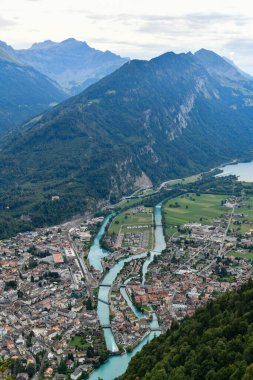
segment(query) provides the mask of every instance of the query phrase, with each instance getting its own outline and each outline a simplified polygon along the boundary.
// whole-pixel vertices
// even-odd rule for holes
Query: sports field
[[[137,226],[140,231],[139,226],[141,226],[152,225],[153,221],[153,210],[152,208],[148,208],[140,207],[139,209],[144,211],[142,212],[138,212],[137,209],[139,208],[130,209],[117,215],[112,221],[109,227],[108,232],[109,234],[116,233],[118,234],[120,230],[124,229],[127,226]]]
[[[133,208],[119,214],[112,220],[108,230],[107,235],[117,234],[116,247],[129,248],[127,247],[134,248],[139,252],[152,249],[154,243],[153,232],[153,208],[148,208],[142,206]]]

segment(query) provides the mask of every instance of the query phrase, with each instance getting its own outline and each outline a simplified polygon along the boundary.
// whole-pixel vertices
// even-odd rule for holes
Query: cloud
[[[156,48],[163,48],[167,49],[168,48],[168,44],[165,42],[155,42],[157,43],[142,42],[132,41],[134,42],[124,40],[120,40],[107,38],[100,37],[102,38],[93,38],[89,40],[93,43],[96,43],[108,45],[113,45],[126,46],[134,48],[136,47],[139,48],[149,48],[153,49]]]
[[[253,49],[253,39],[237,38],[236,38],[227,42],[224,46],[224,48],[231,50],[244,55],[244,54],[250,56]]]
[[[9,20],[1,16],[0,17],[0,28],[6,29],[17,24],[17,21],[11,20]]]
[[[223,26],[229,23],[235,26],[242,26],[252,22],[252,18],[241,15],[235,15],[219,13],[192,13],[181,16],[158,16],[154,15],[150,16],[145,16],[141,19],[145,21],[141,26],[138,27],[138,31],[146,33],[158,34],[162,34],[170,32],[171,34],[185,33],[187,29],[189,33],[196,33],[196,29],[203,32],[211,28],[213,33],[219,33],[213,27],[217,25],[218,27]]]
[[[208,25],[216,23],[232,22],[239,25],[244,25],[252,21],[252,18],[242,15],[237,15],[221,13],[214,12],[212,13],[191,13],[183,15],[177,16],[167,15],[161,14],[153,15],[141,15],[128,13],[112,14],[100,14],[91,12],[84,10],[78,10],[70,10],[70,12],[79,13],[85,13],[86,18],[90,19],[94,21],[117,21],[122,22],[132,20],[143,23],[148,22],[156,23],[161,22],[176,23],[181,22],[189,24],[200,25]]]
[[[251,74],[253,74],[253,70],[252,57],[251,53],[253,49],[253,39],[240,36],[242,37],[234,38],[229,40],[225,43],[223,45],[222,50],[225,55],[232,58],[240,68],[241,68],[245,71]]]

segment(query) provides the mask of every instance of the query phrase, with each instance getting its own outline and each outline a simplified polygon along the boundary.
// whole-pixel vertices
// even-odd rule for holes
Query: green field
[[[137,208],[133,208],[122,212],[118,215],[112,220],[107,232],[108,236],[116,234],[118,235],[118,238],[124,236],[123,240],[121,240],[120,246],[123,248],[135,248],[138,252],[142,252],[144,250],[149,250],[153,248],[154,241],[153,230],[153,208],[149,208],[141,206],[138,212]],[[142,245],[143,240],[136,241],[136,236],[132,235],[135,234],[144,233],[140,239],[145,239],[145,232],[148,232],[148,239],[147,244]]]
[[[163,213],[165,220],[166,226],[171,226],[182,225],[188,223],[200,223],[205,224],[211,222],[215,219],[220,219],[223,214],[229,213],[229,209],[221,205],[221,201],[226,199],[226,196],[222,195],[204,194],[198,196],[195,194],[185,194],[187,195],[180,196],[167,201],[163,206]],[[180,207],[170,207],[170,205],[175,206],[176,202]]]
[[[69,344],[69,346],[73,347],[77,347],[83,349],[87,349],[90,345],[91,344],[87,343],[84,337],[77,335],[75,336],[74,336],[68,344]]]
[[[178,184],[187,184],[196,182],[197,180],[201,178],[201,174],[197,174],[199,175],[194,175],[189,177],[181,178],[183,179],[178,179],[170,180],[164,183],[164,184],[166,187],[171,186]]]
[[[141,202],[141,198],[134,198],[132,199],[125,199],[121,201],[117,204],[117,208],[120,209],[124,209],[122,208],[134,206],[139,203]]]
[[[244,215],[244,217],[239,219],[242,223],[240,227],[240,231],[243,233],[249,232],[253,232],[253,197],[248,197],[243,199],[242,203],[246,205],[235,211],[235,213],[245,214]]]
[[[228,256],[229,255],[236,257],[239,257],[247,259],[253,259],[253,251],[250,251],[246,253],[247,252],[240,252],[236,251],[238,252],[229,252]]]
[[[224,214],[229,214],[232,209],[222,206],[221,205],[221,201],[226,199],[227,195],[202,194],[198,196],[195,194],[187,194],[182,196],[171,199],[166,202],[163,207],[163,214],[165,219],[166,233],[171,235],[176,232],[175,226],[191,223],[211,224],[217,219],[222,221]],[[234,217],[241,225],[231,225],[230,229],[236,232],[246,233],[247,232],[253,232],[253,197],[248,197],[241,200],[242,207],[235,209],[235,215]],[[181,207],[175,207],[176,203]],[[244,216],[238,216],[242,214]]]
[[[151,208],[145,208],[146,213],[133,213],[133,210],[131,209],[121,213],[114,218],[111,223],[108,230],[108,234],[116,233],[118,234],[121,229],[125,229],[126,226],[151,225],[153,222],[153,212],[152,214],[153,209]],[[142,229],[138,229],[138,231],[142,231]]]

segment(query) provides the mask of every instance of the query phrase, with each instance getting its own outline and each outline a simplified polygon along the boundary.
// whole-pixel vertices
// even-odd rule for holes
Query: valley
[[[235,159],[250,158],[253,141],[252,136],[252,121],[253,110],[250,100],[253,95],[252,80],[244,76],[236,68],[214,52],[201,49],[198,53],[177,54],[169,52],[150,60],[133,60],[124,64],[120,68],[77,95],[60,104],[9,134],[2,142],[0,154],[0,238],[7,238],[19,232],[49,225],[58,224],[80,215],[99,212],[106,206],[118,203],[121,198],[139,190],[140,184],[145,182],[149,189],[146,194],[150,193],[164,182],[171,180],[175,185],[178,178],[189,178],[188,181],[195,181],[194,175]],[[230,80],[226,76],[227,69],[231,73]],[[216,63],[214,69],[213,59]]]
[[[253,268],[253,169],[252,154],[253,80],[230,61],[209,50],[201,49],[193,53],[166,53],[148,60],[129,60],[113,53],[94,49],[84,42],[68,39],[61,42],[45,41],[26,49],[15,49],[0,41],[0,77],[2,85],[0,107],[0,202],[0,379],[39,380],[98,380],[137,380],[190,380],[204,378],[208,380],[250,380],[237,374],[245,373],[252,358],[251,345],[241,339],[243,334],[251,334],[252,313],[244,304],[244,294],[234,310],[229,301],[245,290],[250,306]],[[212,344],[194,347],[199,357],[191,350],[196,335],[215,342],[215,355],[210,355]],[[225,300],[232,307],[236,325],[225,311]],[[205,357],[209,359],[204,377],[199,364]],[[233,325],[220,330],[220,317]],[[239,355],[244,355],[239,369],[233,367]],[[180,347],[176,355],[169,347]],[[184,327],[188,333],[177,334]],[[229,341],[237,332],[236,341]]]
[[[238,182],[234,177],[201,176],[194,181],[180,181],[146,197],[135,198],[139,204],[132,204],[133,199],[126,199],[114,207],[113,213],[105,217],[82,219],[57,226],[23,234],[1,242],[1,258],[4,289],[0,301],[0,319],[3,323],[2,344],[5,351],[26,358],[32,357],[35,376],[44,379],[50,369],[55,374],[67,374],[71,377],[84,373],[91,380],[101,377],[105,380],[111,380],[123,374],[129,362],[145,344],[166,331],[175,322],[194,315],[195,310],[226,291],[236,289],[252,277],[252,210],[253,188],[251,183]],[[35,335],[19,337],[23,325],[12,326],[17,321],[5,313],[15,305],[15,315],[22,313],[24,321],[30,320],[27,331],[35,330]],[[148,248],[140,243],[140,234],[146,233],[153,239],[146,240]],[[45,348],[50,359],[40,365],[41,353]],[[67,367],[60,362],[62,355],[69,357]],[[26,305],[31,303],[32,319],[27,314],[28,310]],[[9,331],[7,344],[5,331]],[[19,366],[26,366],[23,359]],[[17,267],[21,276],[17,276]],[[15,343],[18,336],[20,343]],[[32,298],[28,296],[28,288]]]

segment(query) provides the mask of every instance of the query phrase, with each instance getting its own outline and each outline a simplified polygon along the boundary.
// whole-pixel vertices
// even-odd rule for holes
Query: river
[[[227,165],[223,167],[221,167],[222,173],[217,176],[227,176],[232,174],[237,176],[240,181],[251,182],[253,182],[253,161],[250,162],[242,163]]]
[[[91,380],[96,380],[100,377],[104,380],[112,380],[124,373],[126,370],[129,362],[134,355],[147,343],[161,333],[158,331],[151,331],[135,348],[131,353],[126,353],[122,355],[111,356],[107,361],[90,375],[88,379]],[[108,304],[109,298],[110,287],[125,263],[138,258],[146,257],[148,253],[146,252],[141,254],[131,256],[121,260],[110,269],[101,282],[99,289],[97,310],[100,323],[101,326],[110,324],[110,308]],[[143,282],[144,282],[148,267],[154,258],[155,255],[161,254],[162,251],[166,246],[162,225],[162,219],[161,210],[162,202],[155,207],[155,222],[156,226],[155,231],[155,244],[154,249],[144,263],[143,268]],[[100,241],[107,225],[112,217],[110,214],[104,221],[98,234],[95,239],[88,256],[90,263],[96,269],[102,271],[101,258],[110,253],[100,247]],[[111,329],[109,328],[104,328],[104,334],[108,351],[117,352],[118,348]],[[143,317],[142,313],[138,312],[132,303],[126,292],[124,294],[124,288],[121,288],[121,292],[129,305],[139,318]],[[153,329],[159,329],[159,327],[156,314],[153,312],[153,319],[149,326]]]
[[[101,263],[101,259],[107,255],[108,255],[108,251],[104,249],[100,246],[100,242],[104,234],[105,230],[106,227],[115,214],[110,214],[105,218],[99,231],[94,240],[89,252],[88,257],[89,262],[91,266],[100,271],[104,271]]]

